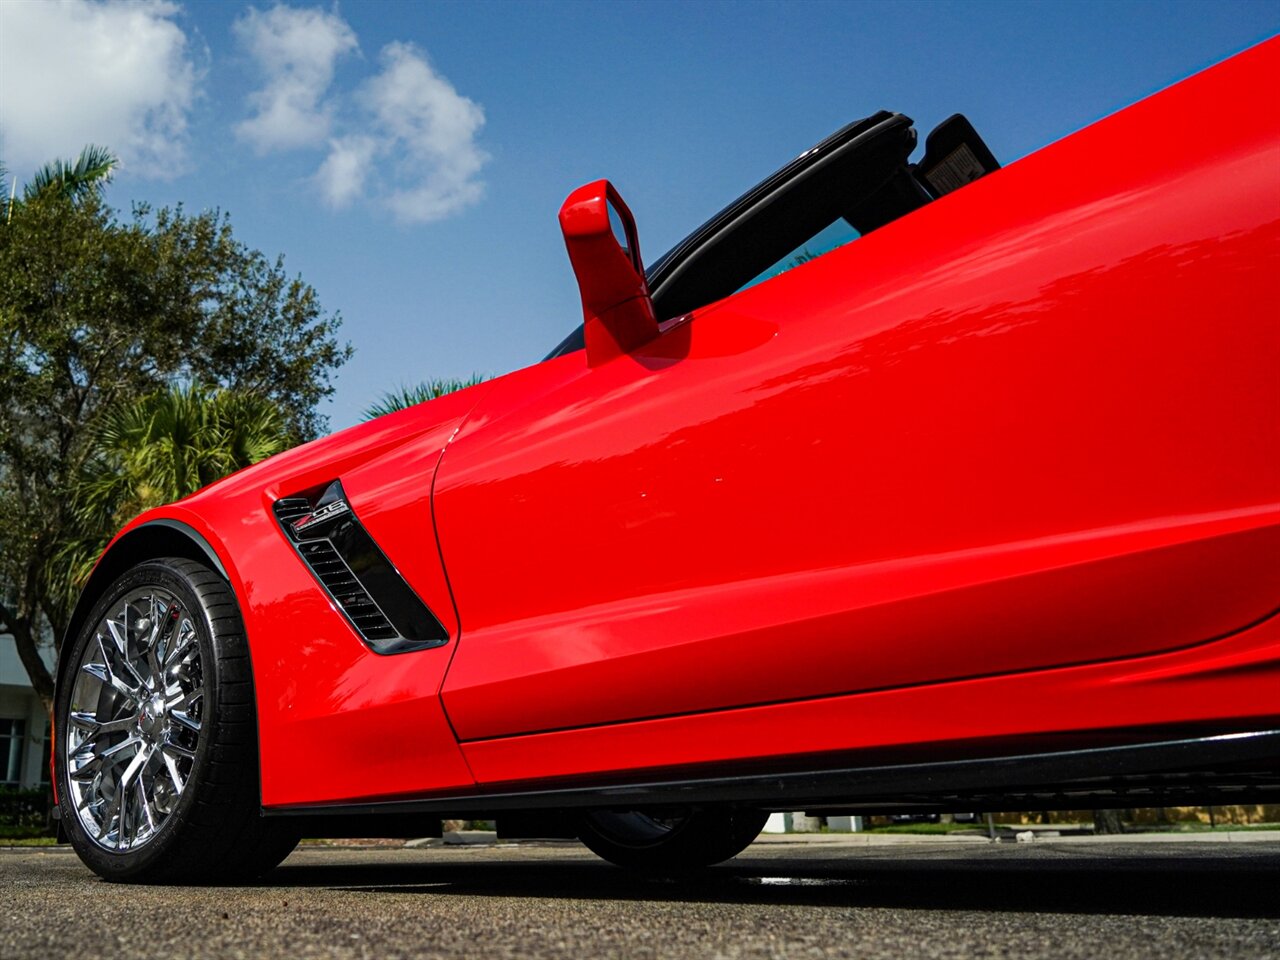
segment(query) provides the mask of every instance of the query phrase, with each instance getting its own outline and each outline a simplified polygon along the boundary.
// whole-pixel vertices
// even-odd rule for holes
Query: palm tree
[[[22,202],[16,199],[17,183],[7,184],[8,172],[4,164],[0,162],[0,200],[4,205],[4,215],[1,222],[6,224],[12,220],[14,210],[20,203],[53,197],[75,203],[90,197],[100,197],[104,188],[111,181],[119,159],[107,148],[91,144],[84,147],[76,160],[56,160],[42,166],[22,189]]]
[[[84,147],[76,160],[58,160],[46,164],[37,171],[23,189],[24,200],[30,200],[49,193],[56,193],[73,202],[91,194],[99,194],[111,179],[118,164],[118,158],[105,147],[90,144]]]
[[[93,451],[77,482],[73,504],[78,530],[59,553],[58,564],[71,572],[69,588],[83,581],[110,536],[127,521],[144,510],[185,497],[220,478],[287,448],[291,441],[283,413],[270,399],[256,393],[191,384],[174,386],[107,413],[94,442]]]
[[[412,386],[403,385],[383,394],[381,398],[363,412],[362,419],[366,421],[390,413],[410,407],[483,382],[489,378],[479,374],[473,374],[467,378],[434,378]]]

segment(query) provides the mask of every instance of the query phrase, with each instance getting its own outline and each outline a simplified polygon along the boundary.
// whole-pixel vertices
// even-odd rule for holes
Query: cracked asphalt
[[[1068,839],[1019,844],[934,841],[861,843],[837,837],[795,843],[760,841],[738,858],[691,881],[645,880],[611,867],[574,844],[355,849],[304,847],[254,887],[135,887],[102,883],[65,850],[0,850],[0,955],[4,960],[89,958],[530,958],[894,958],[1052,957],[1057,958],[1280,958],[1280,840],[1245,843],[1089,843]]]

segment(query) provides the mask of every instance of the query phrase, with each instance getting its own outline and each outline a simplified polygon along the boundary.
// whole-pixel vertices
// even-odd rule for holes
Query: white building
[[[31,788],[49,784],[49,759],[48,718],[42,703],[30,685],[26,672],[17,654],[15,642],[11,636],[0,634],[0,786]],[[46,663],[51,663],[53,652],[46,651]]]

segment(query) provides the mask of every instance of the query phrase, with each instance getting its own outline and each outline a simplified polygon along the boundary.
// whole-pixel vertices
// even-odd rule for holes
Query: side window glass
[[[860,233],[842,217],[805,241],[739,288],[738,292],[770,279],[802,264],[818,258],[860,237]]]

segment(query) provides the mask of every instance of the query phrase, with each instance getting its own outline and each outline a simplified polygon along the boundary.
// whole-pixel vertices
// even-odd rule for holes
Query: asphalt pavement
[[[978,838],[861,839],[856,835],[760,841],[738,858],[691,881],[642,879],[605,864],[576,844],[468,845],[365,849],[301,848],[263,882],[248,887],[136,887],[100,882],[67,850],[0,850],[0,959],[193,958],[573,958],[618,957],[714,960],[746,958],[1116,958],[1280,958],[1280,841],[1224,842],[1039,839],[1030,843],[990,843]]]

